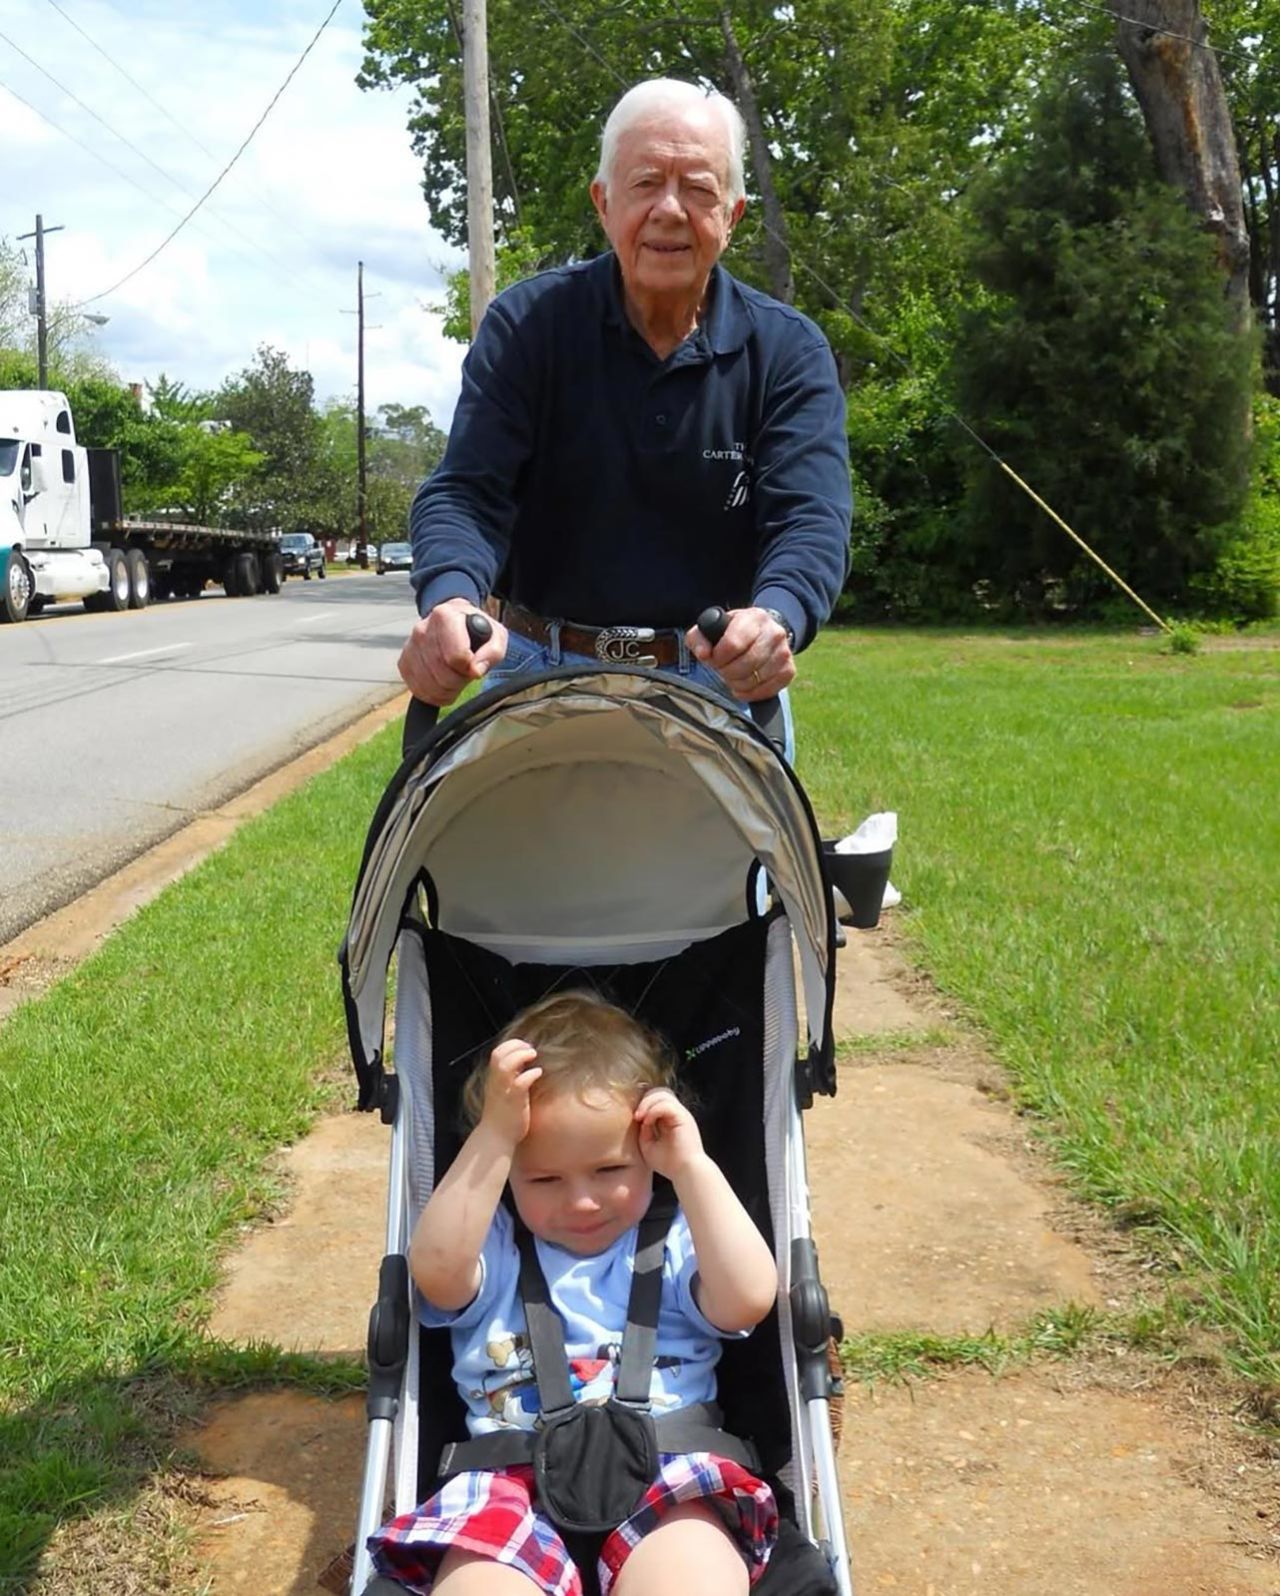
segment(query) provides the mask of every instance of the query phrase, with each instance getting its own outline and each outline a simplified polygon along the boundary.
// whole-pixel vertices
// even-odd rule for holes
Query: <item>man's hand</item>
[[[399,658],[399,673],[414,697],[442,708],[452,703],[469,682],[480,679],[507,654],[508,630],[491,617],[492,636],[481,648],[473,652],[466,628],[466,616],[477,612],[477,605],[464,598],[455,598],[442,602],[417,621]]]
[[[686,643],[694,657],[717,671],[734,697],[746,703],[772,699],[795,679],[796,669],[786,630],[764,609],[753,607],[728,611],[728,626],[719,643],[713,648],[696,625],[686,635]]]

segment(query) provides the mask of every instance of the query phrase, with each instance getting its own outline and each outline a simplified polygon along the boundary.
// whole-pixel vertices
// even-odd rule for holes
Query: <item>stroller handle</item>
[[[482,647],[493,635],[492,623],[483,612],[476,610],[467,615],[465,624],[468,638],[473,652]]]
[[[722,607],[713,605],[707,608],[697,617],[697,627],[714,647],[724,635],[728,626],[728,615]]]

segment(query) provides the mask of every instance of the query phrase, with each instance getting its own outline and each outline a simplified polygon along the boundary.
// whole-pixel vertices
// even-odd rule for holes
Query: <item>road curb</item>
[[[260,779],[224,803],[208,811],[93,886],[70,903],[29,926],[0,948],[0,1022],[35,993],[47,989],[48,982],[30,979],[32,973],[53,965],[59,977],[91,954],[125,920],[229,839],[238,827],[331,766],[405,712],[409,696],[402,692],[341,730]]]

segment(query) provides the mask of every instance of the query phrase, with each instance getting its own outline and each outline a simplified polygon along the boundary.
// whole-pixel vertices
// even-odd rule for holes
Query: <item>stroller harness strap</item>
[[[696,1404],[654,1420],[650,1402],[667,1235],[676,1207],[674,1195],[664,1182],[639,1225],[634,1268],[614,1396],[602,1405],[574,1402],[562,1321],[553,1303],[531,1233],[517,1225],[521,1292],[542,1413],[538,1430],[498,1430],[444,1447],[439,1466],[440,1480],[471,1469],[490,1470],[533,1464],[537,1505],[561,1531],[607,1533],[629,1518],[658,1474],[660,1453],[712,1452],[758,1472],[759,1460],[752,1445],[720,1428],[721,1412],[716,1404]]]

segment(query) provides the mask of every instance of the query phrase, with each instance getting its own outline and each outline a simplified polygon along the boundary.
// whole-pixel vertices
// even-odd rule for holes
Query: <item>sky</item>
[[[214,195],[150,266],[85,308],[109,318],[92,342],[126,382],[152,381],[161,372],[191,388],[211,388],[252,362],[257,346],[270,343],[314,375],[317,400],[355,397],[357,357],[357,262],[363,259],[366,297],[366,406],[426,404],[437,424],[447,428],[456,400],[463,347],[444,338],[438,312],[444,271],[463,265],[463,256],[431,231],[407,128],[409,91],[361,91],[354,81],[362,59],[360,0],[342,0],[337,12],[262,126]],[[329,12],[331,0],[0,0],[0,234],[12,244],[43,216],[45,227],[63,226],[45,245],[48,301],[78,303],[111,288],[142,262],[201,195],[247,135]]]

